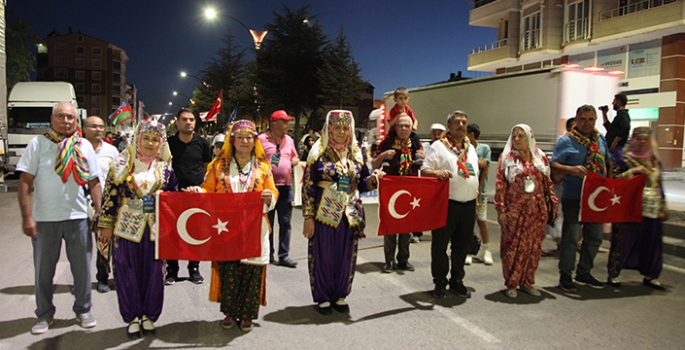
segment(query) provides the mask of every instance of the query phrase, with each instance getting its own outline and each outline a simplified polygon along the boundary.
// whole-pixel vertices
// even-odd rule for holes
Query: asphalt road
[[[426,292],[432,289],[430,270],[430,233],[421,243],[411,245],[411,262],[417,267],[415,272],[383,274],[381,270],[383,260],[382,239],[374,234],[377,226],[375,205],[368,206],[367,238],[360,242],[358,268],[349,302],[351,313],[323,316],[315,312],[309,289],[306,262],[306,240],[301,236],[302,222],[300,210],[294,210],[292,249],[291,257],[300,264],[296,269],[270,265],[267,274],[267,306],[262,308],[254,330],[246,335],[235,329],[225,331],[217,324],[222,317],[218,304],[207,301],[209,284],[195,285],[186,281],[166,287],[164,310],[158,322],[156,335],[132,341],[125,336],[125,326],[119,314],[115,292],[100,294],[93,290],[93,313],[99,323],[96,327],[86,330],[79,327],[71,310],[73,300],[68,287],[73,279],[64,252],[58,265],[55,283],[56,321],[48,332],[38,336],[29,334],[34,321],[33,271],[31,241],[21,233],[21,222],[15,193],[0,193],[0,349],[113,349],[136,348],[172,349],[189,348],[288,349],[416,349],[584,349],[588,348],[619,349],[682,349],[685,345],[685,334],[682,321],[685,311],[685,260],[666,255],[661,281],[668,288],[664,293],[642,286],[642,278],[636,271],[625,271],[622,276],[623,285],[620,289],[606,288],[599,290],[579,286],[577,293],[565,293],[557,288],[558,275],[556,258],[542,258],[536,279],[543,296],[538,298],[521,293],[517,299],[509,299],[501,292],[504,288],[499,257],[499,227],[491,220],[491,248],[495,257],[495,266],[476,264],[467,267],[466,286],[474,293],[470,300],[449,293],[445,299],[434,299]],[[596,260],[595,276],[600,279],[606,278],[607,253],[600,253]],[[209,278],[209,263],[200,263],[203,276]],[[550,239],[542,245],[545,250],[554,247]],[[491,205],[489,215],[494,220],[494,211]]]

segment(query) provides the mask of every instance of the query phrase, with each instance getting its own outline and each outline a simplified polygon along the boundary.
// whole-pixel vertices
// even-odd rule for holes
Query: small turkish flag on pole
[[[216,100],[212,106],[207,114],[206,118],[204,120],[205,122],[216,121],[217,117],[218,114],[221,113],[222,107],[223,105],[222,100],[222,96],[223,90],[220,90],[220,91]]]
[[[261,230],[264,201],[260,198],[261,192],[233,193],[212,193],[208,194],[179,192],[162,192],[157,196],[156,206],[159,231],[156,243],[156,258],[160,259],[202,261],[231,261],[259,257],[261,253]]]
[[[642,222],[642,194],[646,179],[646,175],[642,174],[635,176],[628,180],[622,179],[612,179],[606,178],[589,171],[584,179],[581,196],[580,222],[593,223],[610,223],[633,222]]]
[[[449,181],[440,181],[434,178],[407,176],[385,176],[380,180],[379,189],[379,223],[378,236],[433,230],[446,225],[448,203],[449,197]]]

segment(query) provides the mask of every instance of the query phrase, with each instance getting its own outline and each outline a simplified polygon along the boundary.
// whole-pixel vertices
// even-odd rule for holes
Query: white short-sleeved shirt
[[[98,162],[100,173],[99,177],[102,188],[104,189],[105,183],[111,164],[118,158],[119,152],[116,147],[107,143],[103,141],[99,143],[101,146],[95,151]]]
[[[475,172],[475,176],[470,176],[467,178],[458,175],[457,155],[440,141],[432,142],[421,170],[429,169],[434,170],[449,170],[453,176],[450,180],[449,191],[449,199],[461,202],[467,202],[475,199],[478,194],[478,176],[479,172],[478,165],[478,157],[473,145],[469,144],[469,149],[467,155],[467,162],[470,163]]]
[[[58,148],[56,144],[42,135],[36,137],[31,140],[17,165],[17,171],[25,172],[35,176],[34,183],[34,192],[33,215],[34,220],[40,222],[52,222],[87,218],[87,201],[83,188],[78,185],[71,174],[65,184],[55,171],[55,164]],[[89,180],[97,179],[100,174],[97,158],[90,142],[83,138],[81,144],[81,150],[88,163],[90,175]]]

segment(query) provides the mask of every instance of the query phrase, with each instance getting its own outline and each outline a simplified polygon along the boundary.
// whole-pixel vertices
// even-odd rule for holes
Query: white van
[[[79,110],[75,90],[71,83],[65,82],[19,82],[13,87],[8,99],[8,147],[9,161],[8,166],[10,171],[14,171],[17,163],[31,139],[48,131],[50,127],[50,116],[54,105],[59,102],[71,102],[76,108],[79,113],[80,120],[86,117],[85,110]]]

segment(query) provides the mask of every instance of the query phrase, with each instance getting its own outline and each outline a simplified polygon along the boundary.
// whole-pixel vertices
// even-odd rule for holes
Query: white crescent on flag
[[[190,208],[183,212],[178,218],[176,227],[180,237],[187,243],[193,245],[200,245],[205,243],[211,239],[211,237],[204,240],[198,240],[192,237],[188,232],[186,227],[187,221],[191,216],[197,213],[201,213],[211,217],[209,213],[203,209],[195,208]]]

